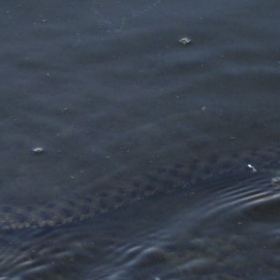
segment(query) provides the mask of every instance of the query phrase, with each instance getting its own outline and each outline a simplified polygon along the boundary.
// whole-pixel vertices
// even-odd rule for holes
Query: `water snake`
[[[195,188],[207,181],[224,177],[232,178],[246,178],[269,169],[276,169],[280,162],[280,148],[271,148],[253,149],[248,151],[233,153],[226,155],[211,155],[202,160],[196,159],[186,160],[187,164],[178,164],[165,168],[160,168],[138,178],[129,179],[120,186],[109,192],[105,190],[99,193],[83,195],[74,195],[66,197],[58,202],[48,202],[42,205],[20,207],[13,205],[2,205],[0,208],[0,230],[11,230],[27,228],[46,227],[50,227],[82,221],[98,214],[106,212],[134,202],[143,198],[158,194],[173,192],[180,189]]]

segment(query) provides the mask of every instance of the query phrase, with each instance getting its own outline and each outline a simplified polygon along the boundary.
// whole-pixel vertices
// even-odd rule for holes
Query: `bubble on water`
[[[276,176],[272,178],[271,181],[272,186],[276,187],[280,187],[280,176]]]
[[[187,45],[191,43],[193,41],[188,37],[184,37],[182,38],[178,41],[178,42],[182,44],[183,45]]]
[[[32,152],[35,154],[42,154],[44,151],[43,147],[36,147],[32,149]]]

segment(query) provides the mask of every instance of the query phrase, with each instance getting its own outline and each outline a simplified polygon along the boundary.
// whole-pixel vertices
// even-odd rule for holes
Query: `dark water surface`
[[[279,279],[280,266],[279,175],[279,115],[280,26],[278,1],[163,1],[43,1],[1,1],[0,8],[1,63],[0,140],[1,157],[0,172],[0,279],[108,279],[112,280],[145,279],[157,280],[172,279]],[[192,43],[184,45],[177,42],[184,37],[190,38]]]

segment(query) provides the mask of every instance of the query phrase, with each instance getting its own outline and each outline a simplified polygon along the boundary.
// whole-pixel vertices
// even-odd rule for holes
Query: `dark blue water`
[[[171,166],[191,166],[194,159],[199,160],[200,171],[210,169],[213,174],[223,173],[223,165],[208,160],[212,153],[236,166],[251,164],[257,169],[267,160],[242,156],[242,161],[232,156],[250,149],[261,150],[267,147],[277,148],[280,139],[279,122],[279,66],[279,3],[275,1],[172,1],[156,0],[152,1],[38,1],[2,1],[0,5],[1,64],[0,103],[1,155],[0,176],[0,225],[11,230],[1,232],[0,279],[217,279],[276,279],[279,272],[279,222],[276,213],[279,206],[277,187],[270,181],[278,178],[278,154],[270,152],[269,157],[275,158],[269,171],[261,172],[252,180],[230,177],[229,181],[218,180],[218,187],[206,193],[207,183],[202,180],[198,191],[177,192],[145,199],[145,195],[135,203],[82,222],[56,227],[33,229],[30,225],[44,215],[37,209],[46,204],[65,205],[65,199],[114,192],[122,186],[122,196],[126,194],[135,180],[145,181],[146,175]],[[172,189],[179,189],[188,179],[171,184]],[[178,41],[185,37],[191,39],[191,44],[183,45]],[[61,219],[51,212],[52,222]],[[171,182],[167,176],[163,178],[166,185]],[[28,212],[22,212],[27,206],[33,208]],[[18,230],[22,222],[26,229]]]

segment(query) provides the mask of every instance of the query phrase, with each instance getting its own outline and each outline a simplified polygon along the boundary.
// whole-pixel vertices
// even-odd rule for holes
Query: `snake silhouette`
[[[239,178],[248,178],[260,172],[267,172],[267,170],[277,169],[280,164],[280,148],[264,148],[260,149],[254,149],[244,152],[232,153],[226,156],[220,155],[212,155],[202,160],[196,159],[188,160],[186,164],[176,164],[167,168],[160,168],[138,178],[128,180],[121,186],[109,191],[103,190],[98,193],[83,195],[75,195],[67,197],[59,201],[49,202],[39,206],[38,205],[21,207],[13,205],[4,205],[0,206],[0,230],[4,231],[28,228],[51,227],[83,221],[101,213],[104,213],[147,197],[157,194],[164,194],[188,188],[194,188],[208,181],[215,180],[219,180],[225,177],[230,179]]]

